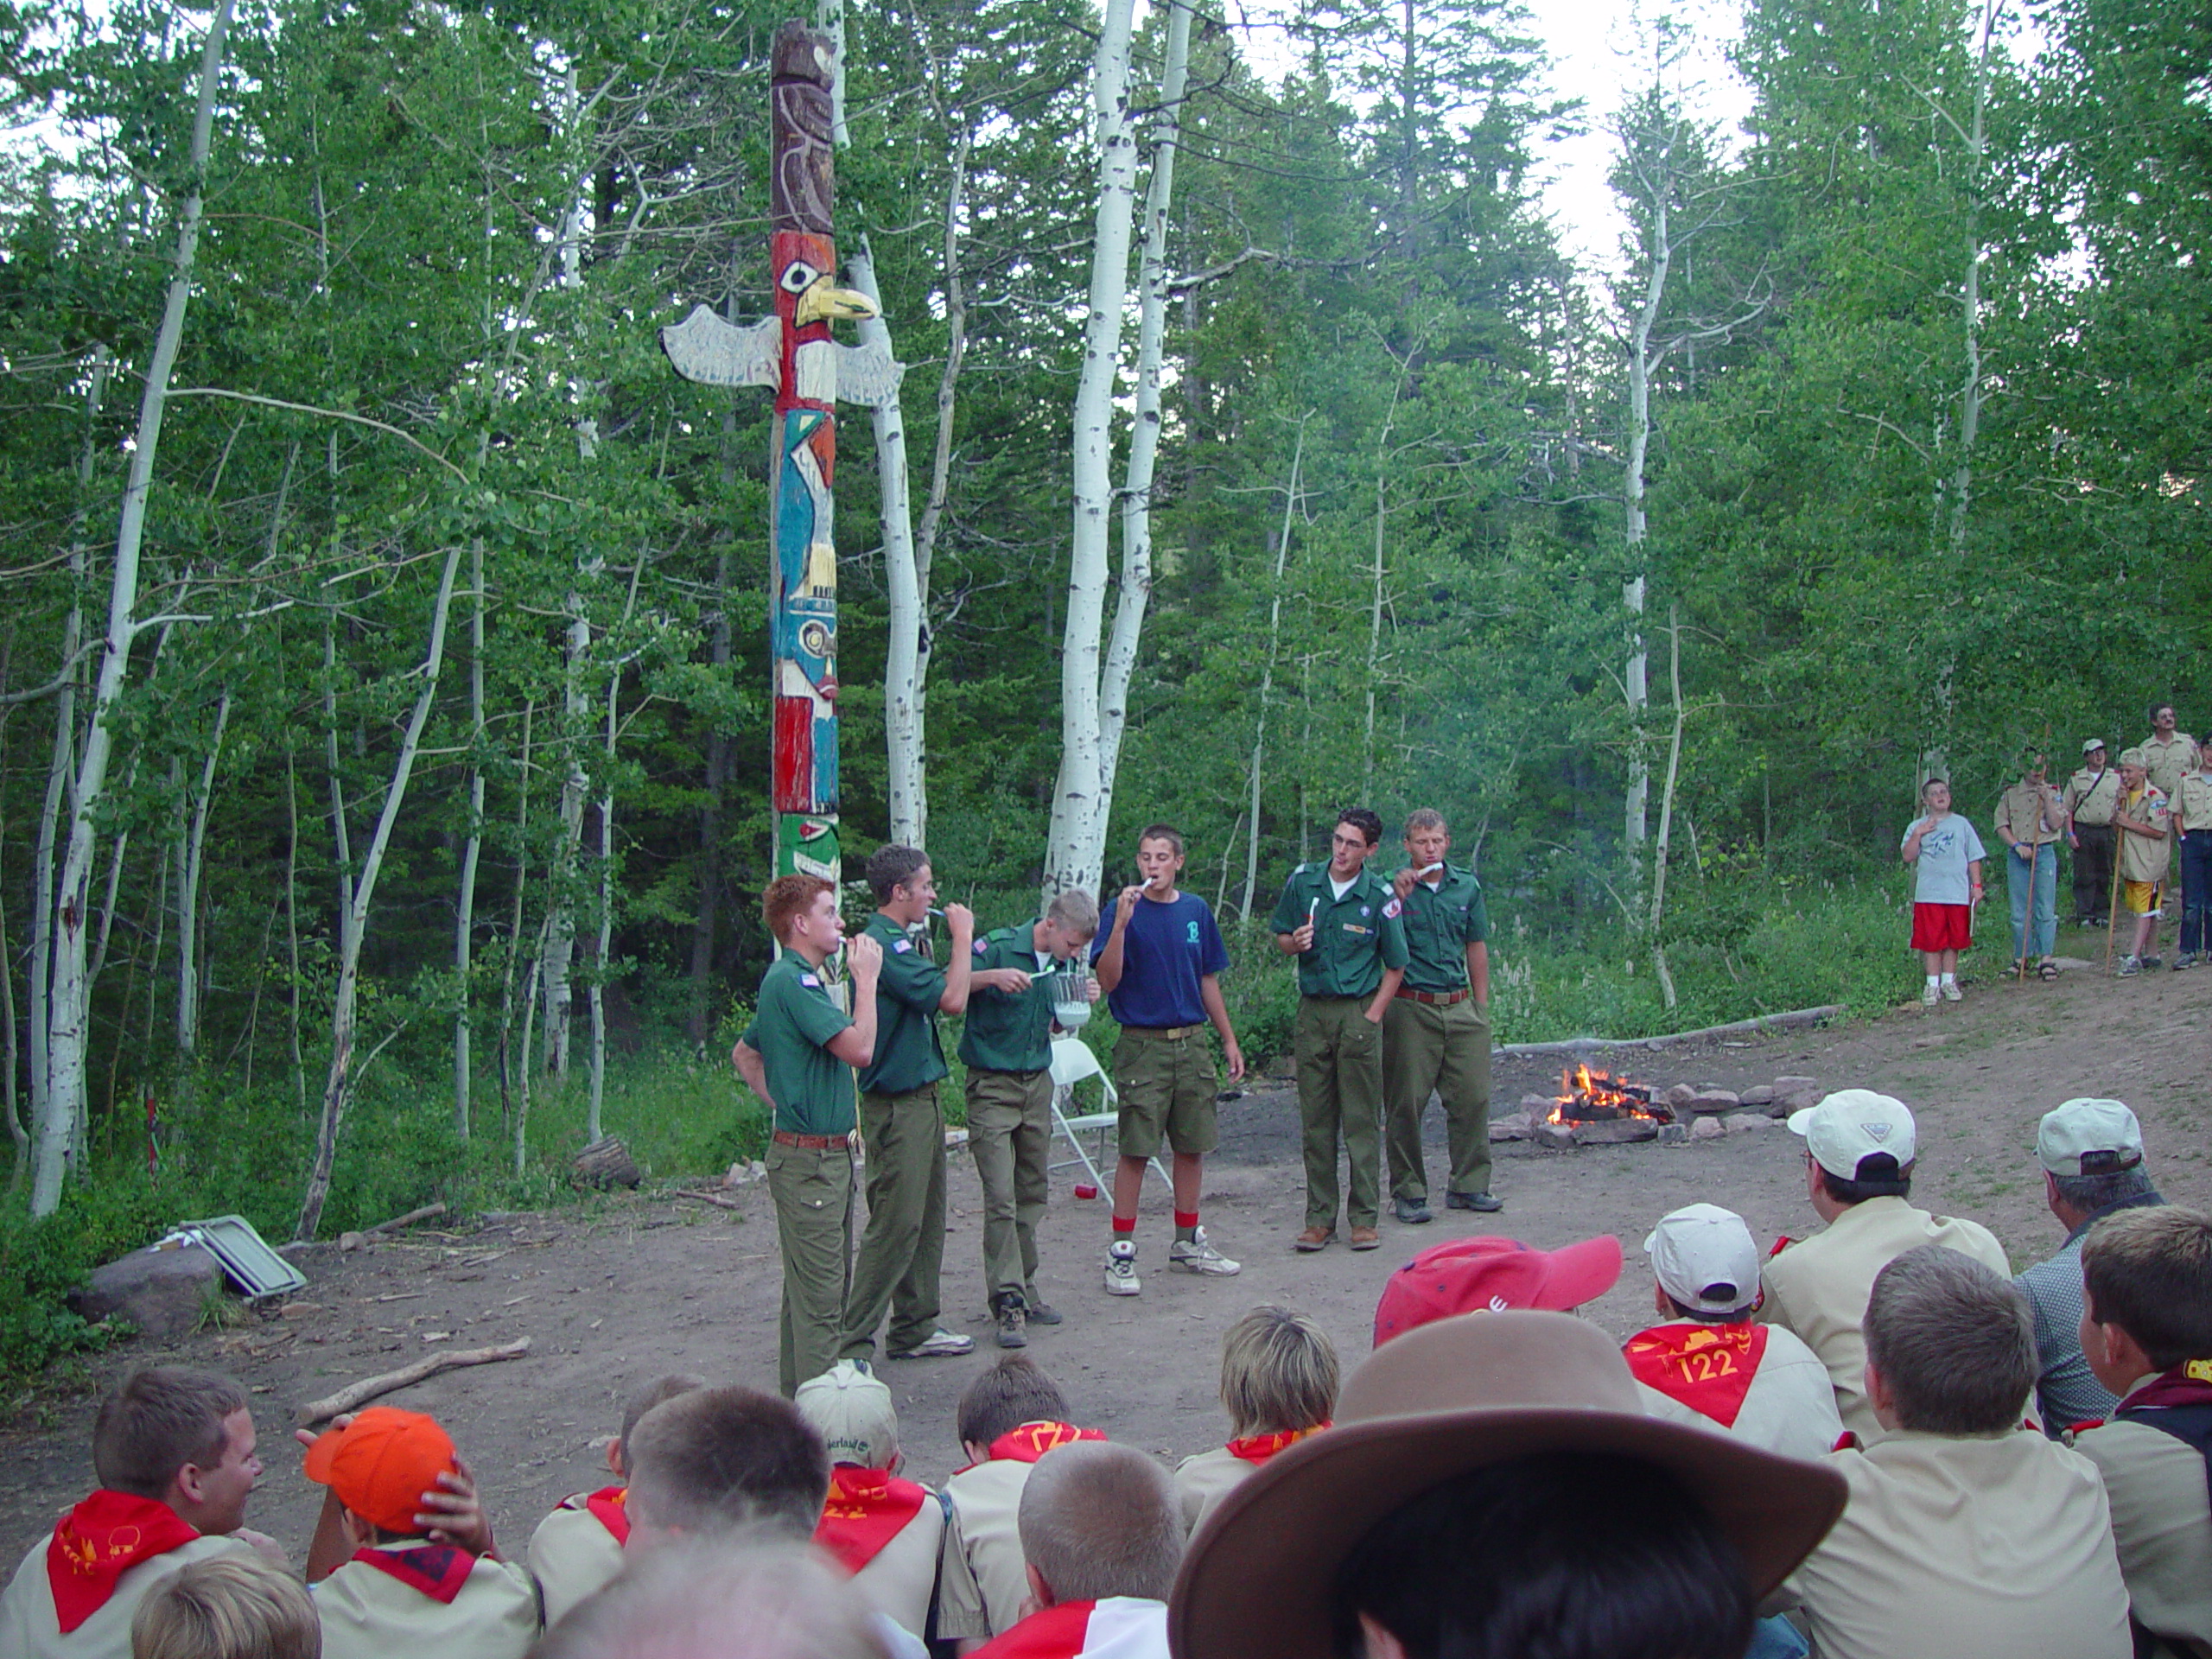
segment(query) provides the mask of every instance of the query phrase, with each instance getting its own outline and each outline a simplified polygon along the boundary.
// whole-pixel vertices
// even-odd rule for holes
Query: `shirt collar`
[[[2082,1223],[2069,1232],[2064,1243],[2069,1245],[2082,1238],[2089,1229],[2107,1216],[2126,1209],[2163,1205],[2167,1201],[2154,1189],[2149,1192],[2127,1197],[2103,1206],[2090,1214]]]

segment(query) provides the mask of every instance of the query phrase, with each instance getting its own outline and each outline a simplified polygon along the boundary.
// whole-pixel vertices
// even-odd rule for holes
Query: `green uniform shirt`
[[[760,985],[755,1017],[741,1040],[762,1055],[769,1091],[775,1102],[774,1128],[780,1132],[818,1135],[849,1134],[856,1125],[855,1101],[851,1069],[830,1052],[827,1046],[853,1023],[831,1000],[819,972],[796,952],[787,950],[770,967]]]
[[[1446,994],[1467,988],[1466,946],[1487,941],[1487,912],[1479,883],[1471,872],[1446,864],[1435,892],[1419,880],[1403,902],[1402,923],[1408,959],[1403,984],[1425,992]]]
[[[1313,948],[1298,957],[1300,992],[1309,996],[1370,996],[1378,988],[1385,968],[1404,968],[1409,961],[1400,905],[1389,886],[1364,867],[1340,900],[1334,899],[1327,862],[1300,864],[1291,874],[1269,925],[1277,934],[1293,933],[1311,917],[1316,928]]]
[[[1034,1072],[1049,1065],[1053,1002],[1048,970],[1039,969],[1032,923],[993,931],[974,941],[972,969],[978,972],[1012,967],[1033,976],[1030,990],[1020,995],[980,988],[971,991],[958,1054],[967,1066],[993,1071]]]
[[[925,953],[924,940],[879,912],[870,918],[863,931],[880,943],[884,955],[877,988],[877,1030],[872,1064],[858,1074],[862,1091],[887,1094],[906,1093],[944,1077],[948,1073],[935,1018],[946,982],[945,969]]]

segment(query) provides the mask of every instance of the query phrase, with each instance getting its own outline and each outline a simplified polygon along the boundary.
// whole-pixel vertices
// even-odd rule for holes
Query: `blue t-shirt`
[[[1201,1025],[1208,1019],[1200,995],[1200,978],[1224,971],[1228,964],[1225,945],[1209,905],[1193,894],[1180,891],[1171,903],[1141,898],[1135,906],[1123,940],[1123,963],[1121,980],[1107,998],[1116,1023],[1126,1027],[1170,1027]],[[1111,936],[1111,912],[1091,946],[1090,959],[1096,964]]]

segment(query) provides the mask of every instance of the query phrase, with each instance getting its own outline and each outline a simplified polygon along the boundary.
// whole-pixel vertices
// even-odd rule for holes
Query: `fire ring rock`
[[[90,1321],[120,1315],[149,1337],[166,1342],[189,1333],[198,1324],[212,1296],[221,1294],[226,1281],[223,1268],[209,1251],[193,1245],[171,1249],[141,1250],[94,1269],[86,1286],[73,1293],[68,1300],[73,1310]]]
[[[1611,1120],[1578,1123],[1570,1131],[1572,1141],[1576,1146],[1632,1142],[1657,1139],[1661,1125],[1655,1117],[1629,1116]]]

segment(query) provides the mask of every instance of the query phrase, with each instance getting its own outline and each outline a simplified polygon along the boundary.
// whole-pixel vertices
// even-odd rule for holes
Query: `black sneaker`
[[[1064,1323],[1061,1313],[1040,1300],[1025,1300],[1024,1309],[1027,1323],[1047,1326],[1056,1326]]]
[[[1002,1349],[1020,1349],[1027,1346],[1026,1321],[1022,1300],[1017,1295],[1007,1294],[998,1299],[996,1308],[996,1344]]]
[[[1503,1201],[1486,1190],[1476,1193],[1448,1192],[1446,1200],[1448,1207],[1484,1213],[1497,1213],[1503,1209]]]
[[[1420,1224],[1433,1221],[1433,1212],[1424,1200],[1397,1198],[1393,1199],[1393,1211],[1395,1221],[1406,1224]]]

